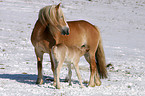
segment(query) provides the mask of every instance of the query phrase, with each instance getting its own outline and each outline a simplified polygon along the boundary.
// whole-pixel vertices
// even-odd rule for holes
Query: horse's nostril
[[[69,28],[67,28],[67,33],[65,34],[69,35]]]
[[[66,34],[64,30],[62,30],[61,34],[64,35]]]

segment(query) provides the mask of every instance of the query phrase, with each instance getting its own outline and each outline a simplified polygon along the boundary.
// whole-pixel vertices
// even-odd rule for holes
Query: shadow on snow
[[[0,74],[0,78],[5,79],[16,80],[17,82],[31,84],[36,84],[37,75],[33,74]],[[47,76],[43,76],[44,83],[53,83],[54,79],[53,77]],[[79,84],[79,81],[77,80],[72,80],[72,83],[75,84]],[[60,79],[60,82],[68,82],[68,80],[64,79]]]

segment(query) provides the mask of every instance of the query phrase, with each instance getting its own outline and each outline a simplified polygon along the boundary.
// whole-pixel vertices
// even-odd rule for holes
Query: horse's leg
[[[44,53],[36,49],[35,48],[35,52],[37,59],[37,65],[38,75],[37,79],[36,84],[42,84],[43,82],[42,68],[42,64],[43,56]]]
[[[96,67],[95,56],[91,55],[90,56],[90,63],[91,61],[90,66],[90,70],[91,72],[89,85],[90,87],[94,87],[95,86],[94,79],[96,71]]]
[[[69,85],[72,85],[71,82],[72,71],[71,70],[71,63],[69,63],[68,65],[67,63],[68,69],[69,81]]]
[[[82,79],[79,71],[79,67],[78,64],[79,60],[76,60],[74,63],[75,70],[80,83],[81,87],[83,88],[84,87],[82,83]]]
[[[90,77],[89,86],[94,87],[95,86],[94,81],[94,72],[93,74],[92,69],[94,71],[93,65],[92,67],[91,64],[91,60],[90,55],[91,54],[87,53],[83,56],[85,56],[85,58],[90,65],[90,69],[91,73]]]
[[[101,85],[101,83],[98,72],[96,69],[97,69],[96,66],[97,68],[95,60],[95,55],[93,55],[93,54],[89,52],[90,53],[88,53],[84,55],[85,57],[85,58],[90,65],[91,76],[90,77],[89,86],[94,87],[96,83],[97,86],[99,86]],[[97,77],[96,75],[97,73]],[[90,56],[90,54],[91,54],[91,55]],[[95,80],[95,81],[94,82],[94,80]]]
[[[99,75],[98,70],[96,70],[95,80],[95,84],[98,86],[102,85],[101,84],[100,78]]]

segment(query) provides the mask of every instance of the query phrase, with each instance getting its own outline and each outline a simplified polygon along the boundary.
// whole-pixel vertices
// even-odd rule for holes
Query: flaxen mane
[[[50,23],[51,25],[54,25],[58,23],[55,17],[56,17],[54,12],[57,12],[55,11],[55,6],[47,6],[41,9],[41,10],[39,11],[39,16],[38,16],[38,19],[41,21],[42,24],[43,24],[43,26],[47,26]],[[53,19],[53,22],[52,22],[52,19]],[[54,22],[55,21],[55,22]],[[55,23],[55,24],[54,23]]]

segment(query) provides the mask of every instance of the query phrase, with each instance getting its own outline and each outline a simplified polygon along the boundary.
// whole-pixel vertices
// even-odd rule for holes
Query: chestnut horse
[[[36,57],[37,57],[37,61],[38,75],[36,83],[38,84],[42,84],[43,83],[42,66],[43,54],[45,53],[49,53],[51,61],[51,68],[53,72],[54,78],[55,78],[54,70],[54,66],[51,54],[51,49],[54,45],[58,44],[63,43],[67,46],[71,47],[72,46],[80,47],[83,45],[89,46],[89,52],[83,56],[85,56],[85,58],[90,65],[90,72],[91,70],[89,85],[90,86],[92,87],[96,85],[98,86],[102,84],[101,83],[100,78],[107,78],[107,74],[105,58],[104,52],[102,44],[102,40],[100,34],[100,32],[97,27],[93,25],[86,21],[81,20],[79,21],[72,21],[66,22],[62,11],[60,7],[60,4],[56,5],[58,6],[53,5],[51,6],[47,6],[43,8],[39,11],[39,17],[34,27],[31,37],[31,41],[35,49]],[[55,79],[54,82],[56,82]]]

